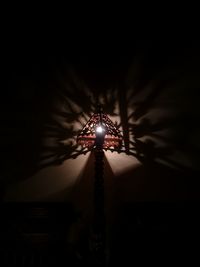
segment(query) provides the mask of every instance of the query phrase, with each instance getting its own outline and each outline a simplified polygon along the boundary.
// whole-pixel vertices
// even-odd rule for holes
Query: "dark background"
[[[27,267],[32,260],[36,267],[39,261],[48,261],[50,257],[57,262],[63,260],[67,262],[87,262],[87,227],[83,229],[74,249],[67,242],[71,227],[82,217],[71,203],[44,203],[45,199],[38,203],[5,203],[4,194],[14,182],[28,178],[39,170],[40,153],[45,149],[42,145],[43,127],[53,111],[54,100],[59,91],[76,102],[87,115],[95,105],[92,101],[79,101],[86,98],[74,81],[84,80],[93,96],[104,95],[106,100],[107,93],[117,88],[117,96],[114,100],[120,103],[119,115],[125,140],[124,149],[125,153],[134,155],[143,164],[134,172],[124,172],[115,184],[115,201],[112,227],[109,226],[110,246],[110,263],[132,262],[139,266],[144,261],[163,263],[181,262],[198,260],[199,218],[199,135],[200,131],[199,124],[200,115],[199,106],[200,41],[184,39],[180,40],[136,40],[130,43],[125,38],[123,44],[114,40],[84,44],[84,40],[66,45],[54,46],[50,42],[42,43],[34,38],[16,42],[7,42],[2,52],[2,73],[0,107],[1,137],[0,143],[1,163],[1,230],[1,241],[4,245],[2,261],[22,260],[24,254]],[[60,161],[50,159],[48,166],[60,164],[66,159],[71,158],[72,152],[68,146],[65,156],[57,147],[54,151]],[[58,84],[59,76],[65,79],[74,89],[71,95]],[[112,97],[104,107],[108,115],[114,115]],[[128,106],[132,109],[131,120],[127,120],[126,110]],[[154,138],[152,142],[145,142],[141,137]],[[125,101],[123,92],[130,94],[129,101]],[[62,129],[56,128],[58,136],[62,138]],[[77,119],[71,111],[70,117],[72,121]],[[37,233],[36,244],[33,233]],[[72,69],[77,74],[74,79]],[[73,134],[69,130],[67,138]],[[164,134],[159,133],[163,130]]]

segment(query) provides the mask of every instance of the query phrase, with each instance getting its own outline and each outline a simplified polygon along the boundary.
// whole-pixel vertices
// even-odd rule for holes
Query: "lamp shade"
[[[77,138],[77,143],[82,146],[85,147],[91,148],[96,146],[96,142],[98,138],[103,138],[103,143],[102,145],[104,149],[113,148],[117,148],[121,146],[122,142],[122,136],[119,130],[114,124],[108,117],[108,116],[99,109],[100,110],[95,113],[94,113],[86,124],[78,135]]]

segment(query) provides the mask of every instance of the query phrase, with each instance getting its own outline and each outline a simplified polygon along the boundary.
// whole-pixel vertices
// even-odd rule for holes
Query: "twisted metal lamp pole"
[[[105,220],[104,201],[104,153],[103,149],[116,148],[121,146],[122,140],[122,136],[120,132],[106,114],[104,114],[100,105],[97,105],[97,111],[92,116],[83,128],[77,138],[77,143],[82,146],[90,148],[94,151],[95,159],[95,166],[94,189],[94,214],[93,229],[93,233],[91,241],[91,247],[93,258],[94,263],[101,266],[105,265],[106,259],[105,247],[106,243],[106,234],[105,230],[106,226]]]

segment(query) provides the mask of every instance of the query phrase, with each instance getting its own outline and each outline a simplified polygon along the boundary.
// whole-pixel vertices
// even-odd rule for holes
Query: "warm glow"
[[[101,133],[103,132],[103,128],[100,126],[99,125],[96,129],[96,132]]]
[[[96,138],[103,138],[102,148],[104,149],[108,149],[112,147],[114,149],[121,146],[122,142],[122,136],[119,130],[113,122],[109,119],[107,115],[103,113],[99,114],[100,113],[94,113],[89,120],[85,125],[80,133],[78,134],[77,139],[77,143],[83,147],[94,148],[95,148],[96,144]]]

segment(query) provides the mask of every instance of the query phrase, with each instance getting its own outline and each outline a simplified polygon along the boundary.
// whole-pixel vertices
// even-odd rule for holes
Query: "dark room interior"
[[[125,265],[141,266],[146,263],[160,266],[185,263],[191,266],[199,261],[200,220],[199,215],[200,185],[199,175],[200,169],[200,126],[199,92],[200,88],[200,40],[156,40],[134,40],[133,45],[126,46],[113,43],[68,46],[57,48],[39,44],[33,44],[31,40],[13,45],[4,50],[1,64],[3,68],[0,111],[1,133],[0,145],[1,161],[0,175],[1,221],[1,243],[0,266],[80,266],[95,265],[100,266]],[[122,138],[119,147],[103,147],[102,154],[103,160],[98,165],[94,147],[83,147],[77,141],[77,137],[97,109],[98,103]],[[94,214],[98,208],[94,200],[95,184],[93,178],[103,172],[104,207],[103,214],[105,221],[103,251],[99,259],[94,252],[93,239]]]

